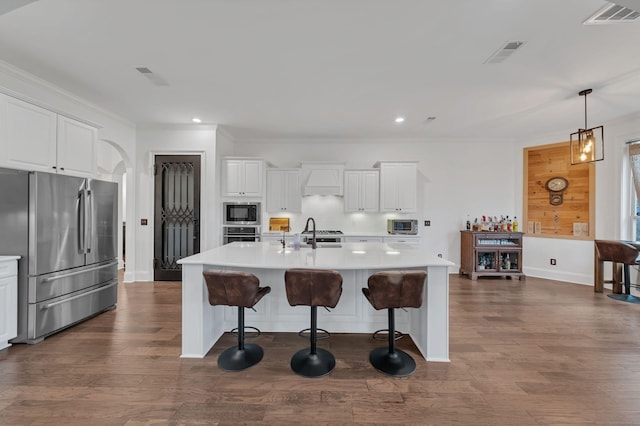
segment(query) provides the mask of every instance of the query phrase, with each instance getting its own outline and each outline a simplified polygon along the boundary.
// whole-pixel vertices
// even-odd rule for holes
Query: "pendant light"
[[[587,123],[587,95],[592,93],[592,89],[586,89],[579,92],[579,96],[584,96],[585,108],[585,119],[584,128],[570,134],[570,143],[571,165],[590,163],[603,160],[604,158],[604,145],[603,126],[588,128]]]

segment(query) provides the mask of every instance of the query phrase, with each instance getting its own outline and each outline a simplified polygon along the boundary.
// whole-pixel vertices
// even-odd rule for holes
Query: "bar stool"
[[[413,358],[405,352],[395,347],[395,308],[420,308],[422,304],[423,290],[426,276],[426,272],[421,270],[409,270],[405,271],[383,271],[372,274],[368,280],[368,288],[362,288],[362,292],[376,310],[388,309],[388,347],[377,348],[370,352],[369,360],[373,367],[380,372],[397,377],[402,377],[410,375],[416,370],[416,364]]]
[[[238,346],[226,349],[218,358],[218,367],[226,371],[241,371],[258,363],[263,358],[264,350],[256,344],[244,344],[244,308],[252,308],[265,295],[269,293],[271,289],[269,286],[259,287],[259,279],[251,273],[236,271],[209,270],[203,272],[208,291],[210,305],[238,306]]]
[[[636,265],[640,264],[639,251],[633,246],[622,241],[608,240],[595,240],[596,252],[599,262],[606,261],[613,262],[613,275],[617,276],[616,267],[616,263],[623,264],[623,282],[621,283],[624,287],[624,294],[612,293],[607,296],[617,300],[636,304],[640,303],[640,299],[631,295],[630,292],[631,283],[630,276],[630,265]]]
[[[342,276],[336,271],[329,270],[293,268],[285,271],[285,285],[288,303],[292,306],[302,305],[311,307],[310,342],[310,347],[300,350],[293,355],[290,362],[291,367],[294,372],[305,377],[319,377],[330,373],[335,367],[335,358],[331,352],[317,347],[317,307],[334,308],[339,301],[342,291]]]

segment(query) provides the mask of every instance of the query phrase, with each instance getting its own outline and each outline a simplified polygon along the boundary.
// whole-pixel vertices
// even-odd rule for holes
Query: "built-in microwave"
[[[415,219],[387,219],[387,230],[389,234],[394,234],[417,235],[418,231],[418,221]]]
[[[223,202],[223,225],[252,225],[257,226],[261,225],[261,203],[257,202]]]

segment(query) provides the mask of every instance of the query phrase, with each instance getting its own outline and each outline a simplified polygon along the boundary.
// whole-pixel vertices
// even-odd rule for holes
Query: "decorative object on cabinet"
[[[260,198],[263,196],[264,162],[262,159],[252,158],[230,157],[223,158],[223,182],[222,195],[229,197],[247,197]]]
[[[344,175],[345,184],[344,207],[345,212],[379,212],[379,170],[345,170]]]
[[[473,281],[482,276],[499,276],[524,278],[525,276],[522,272],[522,232],[495,232],[471,231],[461,230],[461,254],[460,275],[468,275]]]
[[[570,134],[570,141],[571,163],[572,165],[596,162],[604,159],[604,143],[603,126],[588,128],[587,123],[587,95],[592,93],[592,89],[586,89],[579,92],[579,96],[584,96],[584,113],[585,121],[584,128],[580,129],[576,132]]]
[[[595,163],[588,163],[572,166],[570,160],[571,155],[568,141],[554,144],[523,148],[523,223],[527,223],[527,236],[559,238],[581,240],[593,240],[595,233]]]
[[[413,161],[397,162],[377,162],[374,166],[380,169],[380,212],[411,213],[417,212],[417,162]]]
[[[302,207],[301,184],[301,173],[300,169],[267,169],[266,211],[271,213],[278,212],[288,212],[297,213],[301,212]]]

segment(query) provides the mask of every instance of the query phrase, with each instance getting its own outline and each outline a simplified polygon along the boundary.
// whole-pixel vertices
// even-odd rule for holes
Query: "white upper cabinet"
[[[300,169],[267,169],[267,176],[266,212],[301,212],[302,204],[301,172]]]
[[[263,160],[257,159],[242,159],[228,158],[223,160],[223,196],[234,197],[262,197],[263,193]]]
[[[57,114],[26,102],[4,95],[0,95],[0,154],[4,166],[11,168],[50,172],[56,172],[57,167],[56,138]]]
[[[417,210],[417,162],[379,162],[380,174],[380,212],[415,213]]]
[[[90,177],[96,173],[96,138],[97,132],[95,128],[45,109],[6,95],[0,95],[0,161],[4,167],[28,170],[67,174]]]
[[[379,212],[379,170],[346,170],[344,173],[345,187],[344,204],[346,212]]]
[[[57,163],[58,173],[89,177],[95,175],[96,169],[96,145],[97,131],[95,128],[64,116],[58,116],[57,139]]]

